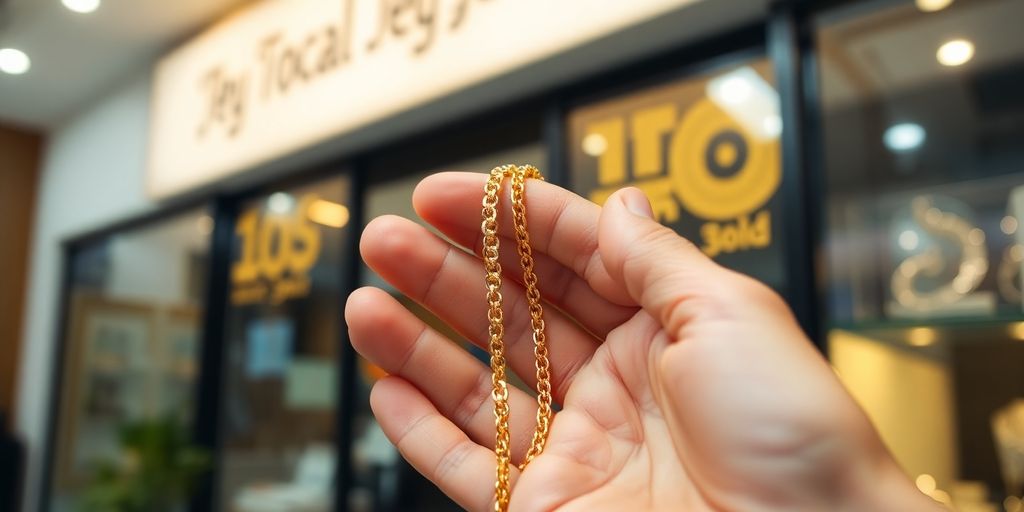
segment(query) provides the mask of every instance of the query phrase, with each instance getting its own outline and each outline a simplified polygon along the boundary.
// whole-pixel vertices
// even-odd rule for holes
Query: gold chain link
[[[507,177],[511,178],[511,197],[514,230],[533,332],[538,407],[536,416],[537,424],[530,447],[522,463],[517,467],[521,470],[544,450],[553,414],[547,342],[545,334],[542,305],[527,227],[525,196],[525,180],[529,178],[544,179],[534,166],[504,165],[493,169],[485,185],[482,206],[483,255],[486,278],[489,330],[489,349],[491,356],[492,381],[496,434],[495,450],[497,461],[494,508],[496,512],[507,512],[511,490],[509,481],[511,460],[508,391],[506,380],[501,285],[501,267],[498,260],[499,246],[497,219],[497,208],[502,181]]]

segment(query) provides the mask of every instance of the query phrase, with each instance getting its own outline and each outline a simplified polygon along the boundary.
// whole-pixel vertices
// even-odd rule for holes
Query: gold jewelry
[[[501,267],[498,260],[499,246],[497,219],[497,204],[502,181],[507,177],[512,178],[510,195],[516,243],[522,269],[533,334],[538,401],[537,424],[530,447],[522,463],[517,467],[521,470],[543,451],[553,415],[548,352],[544,329],[543,310],[527,228],[525,197],[525,180],[529,178],[544,179],[534,166],[504,165],[493,169],[485,185],[482,206],[483,257],[486,277],[489,329],[489,345],[496,432],[495,452],[497,461],[494,508],[496,512],[507,512],[511,492],[509,479],[511,461],[508,392],[505,373],[504,336],[501,287]]]

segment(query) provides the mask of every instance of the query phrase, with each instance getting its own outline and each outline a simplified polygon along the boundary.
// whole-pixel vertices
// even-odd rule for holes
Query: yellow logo
[[[582,142],[583,152],[597,157],[598,189],[590,193],[590,199],[600,204],[617,189],[626,185],[638,186],[647,194],[658,219],[666,223],[674,223],[680,219],[680,206],[697,218],[708,221],[699,228],[703,249],[709,256],[769,246],[771,239],[771,220],[769,211],[756,212],[772,198],[781,183],[780,149],[777,136],[758,136],[710,99],[703,96],[680,117],[676,103],[664,103],[639,109],[625,116],[608,117],[586,125]]]
[[[235,229],[240,242],[240,254],[231,271],[232,285],[231,302],[236,305],[266,302],[278,304],[287,300],[308,295],[310,288],[310,279],[308,273],[319,257],[321,246],[321,229],[310,220],[311,208],[315,208],[320,200],[310,194],[301,198],[290,213],[263,213],[257,208],[250,209],[238,217]]]

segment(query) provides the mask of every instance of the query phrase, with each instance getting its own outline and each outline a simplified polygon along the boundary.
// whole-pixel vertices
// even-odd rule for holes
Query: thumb
[[[632,187],[616,191],[605,203],[599,221],[598,250],[604,266],[612,280],[625,289],[631,298],[656,318],[670,333],[676,333],[694,314],[693,303],[707,292],[725,284],[722,280],[731,280],[733,273],[713,262],[692,243],[654,220],[651,205],[642,191]]]

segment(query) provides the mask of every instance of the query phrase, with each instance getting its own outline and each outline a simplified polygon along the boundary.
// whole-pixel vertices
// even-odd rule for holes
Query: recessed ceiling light
[[[11,48],[0,49],[0,71],[14,75],[19,75],[28,71],[31,66],[31,61],[25,53],[19,50]]]
[[[915,123],[899,123],[888,128],[883,135],[883,141],[887,148],[893,151],[900,152],[904,152],[914,150],[923,144],[926,136],[924,128]]]
[[[916,5],[921,11],[928,12],[933,12],[941,10],[952,4],[953,0],[916,0]]]
[[[102,0],[61,0],[65,7],[72,11],[80,13],[90,13],[98,9]]]
[[[960,66],[970,61],[974,54],[975,48],[971,41],[964,39],[955,39],[942,44],[937,51],[936,57],[940,64],[951,67]]]

